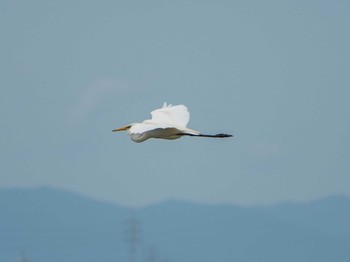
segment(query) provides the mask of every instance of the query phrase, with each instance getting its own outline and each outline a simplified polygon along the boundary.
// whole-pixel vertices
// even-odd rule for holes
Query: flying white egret
[[[186,127],[190,119],[190,115],[188,111],[186,106],[182,105],[176,105],[174,106],[164,103],[162,108],[151,111],[152,119],[145,120],[141,123],[135,123],[119,128],[112,130],[112,132],[121,131],[126,130],[130,136],[131,140],[138,143],[146,140],[150,138],[168,139],[169,140],[177,139],[183,136],[207,137],[214,138],[221,138],[232,137],[232,135],[225,134],[207,135],[201,134],[200,132],[190,129]]]

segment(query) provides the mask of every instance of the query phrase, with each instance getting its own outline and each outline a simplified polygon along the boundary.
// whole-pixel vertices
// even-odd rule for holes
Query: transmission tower
[[[136,261],[136,257],[138,245],[141,241],[140,236],[141,231],[140,230],[140,226],[141,222],[136,218],[134,213],[132,213],[129,219],[125,220],[124,223],[126,228],[125,229],[125,240],[129,245],[129,250],[130,262],[134,262]]]

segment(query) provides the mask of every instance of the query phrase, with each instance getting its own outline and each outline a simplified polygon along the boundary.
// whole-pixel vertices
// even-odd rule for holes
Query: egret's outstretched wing
[[[157,129],[163,129],[172,127],[174,127],[169,125],[158,123],[157,124],[152,122],[148,120],[146,120],[146,121],[132,125],[129,131],[129,133],[140,134],[151,131]]]
[[[156,123],[163,124],[167,126],[186,127],[189,121],[190,117],[190,115],[186,106],[182,105],[178,105],[174,106],[170,105],[168,106],[165,102],[163,106],[163,107],[159,109],[155,110],[151,112],[152,117],[151,121]]]

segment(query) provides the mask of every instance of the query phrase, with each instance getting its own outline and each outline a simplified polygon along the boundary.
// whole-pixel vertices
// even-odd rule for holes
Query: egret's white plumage
[[[175,105],[177,106],[168,105],[164,103],[162,108],[158,109],[155,110],[151,112],[152,117],[152,121],[160,123],[165,123],[169,122],[170,125],[175,124],[179,126],[186,127],[190,119],[190,115],[186,106],[182,105]]]
[[[190,117],[187,107],[183,105],[176,105],[174,106],[164,103],[162,108],[155,110],[151,112],[152,118],[144,121],[141,123],[135,123],[119,128],[113,130],[114,132],[117,131],[127,130],[130,137],[133,141],[138,142],[142,142],[150,138],[171,139],[176,139],[182,136],[190,136],[213,137],[231,137],[232,135],[221,134],[213,135],[204,135],[197,131],[187,128]]]

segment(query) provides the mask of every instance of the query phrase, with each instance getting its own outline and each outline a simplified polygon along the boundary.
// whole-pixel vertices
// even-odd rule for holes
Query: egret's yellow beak
[[[129,125],[127,126],[122,127],[112,130],[112,132],[123,131],[124,131],[130,128],[132,126]]]

